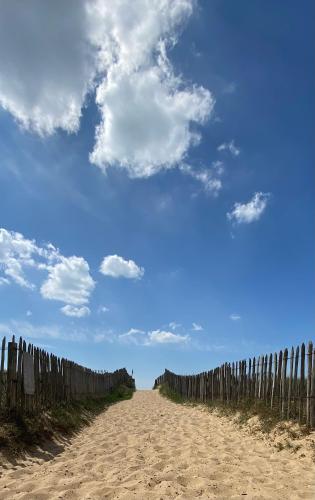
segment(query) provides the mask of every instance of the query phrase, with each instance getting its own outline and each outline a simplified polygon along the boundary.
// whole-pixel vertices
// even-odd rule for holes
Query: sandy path
[[[287,451],[278,452],[264,443],[244,434],[231,424],[201,409],[177,405],[163,398],[155,391],[138,391],[131,400],[118,403],[96,418],[92,425],[81,432],[64,451],[48,462],[3,470],[0,480],[0,499],[139,499],[224,499],[237,498],[262,499],[315,499],[314,465],[307,458],[298,459]]]

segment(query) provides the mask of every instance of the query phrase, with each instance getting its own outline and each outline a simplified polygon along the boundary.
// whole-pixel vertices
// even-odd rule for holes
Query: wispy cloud
[[[192,331],[198,332],[196,331],[203,331],[203,327],[199,324],[194,322],[192,324]]]
[[[265,210],[267,206],[268,201],[270,197],[270,193],[256,192],[252,198],[249,202],[243,204],[238,202],[234,204],[233,208],[227,215],[228,220],[233,221],[238,224],[245,223],[250,223],[259,220]]]
[[[239,156],[240,152],[240,149],[235,145],[234,140],[232,140],[228,143],[223,143],[219,145],[217,149],[219,152],[226,151],[230,152],[232,156],[236,157]]]
[[[231,82],[226,84],[225,84],[222,89],[222,93],[225,94],[232,94],[236,92],[237,86],[235,82]]]
[[[105,313],[109,312],[110,309],[106,306],[104,306],[100,305],[98,308],[97,312],[100,314],[101,313]]]
[[[238,314],[232,314],[229,316],[232,321],[237,321],[241,320],[241,316]]]
[[[88,337],[87,333],[83,330],[73,329],[68,329],[58,325],[47,325],[43,324],[39,325],[35,325],[27,321],[10,320],[8,323],[0,323],[0,332],[5,335],[10,335],[14,334],[17,336],[21,336],[31,340],[42,339],[56,339],[71,341],[80,341],[78,342],[86,341]]]
[[[177,323],[173,321],[169,323],[169,327],[173,330],[175,330],[181,327],[181,324]]]
[[[199,351],[207,352],[211,352],[215,353],[228,350],[229,348],[225,344],[211,343],[201,342],[199,336],[195,336],[191,339],[190,346],[191,348],[196,350]]]
[[[220,161],[215,161],[207,168],[196,169],[191,166],[187,164],[183,164],[179,167],[181,171],[185,174],[190,176],[194,179],[202,184],[205,192],[214,196],[217,196],[222,188],[222,176],[224,172],[224,164]]]
[[[90,342],[99,343],[105,342],[112,343],[120,341],[119,336],[110,328],[94,327],[77,327],[72,324],[67,326],[63,324],[53,324],[49,325],[45,324],[34,324],[29,321],[21,321],[12,319],[7,322],[0,323],[0,334],[8,336],[14,335],[17,337],[21,336],[39,346],[38,340],[43,341],[52,340],[77,342],[82,343],[86,343]]]
[[[135,328],[130,328],[128,331],[118,336],[121,338],[132,337],[135,335],[145,335],[146,333],[145,331]]]
[[[95,343],[102,343],[104,342],[113,343],[117,341],[117,336],[112,329],[96,329],[93,333],[93,339]]]

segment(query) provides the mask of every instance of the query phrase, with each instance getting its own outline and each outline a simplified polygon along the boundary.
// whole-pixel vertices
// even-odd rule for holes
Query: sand
[[[260,440],[243,432],[232,423],[198,407],[178,405],[162,397],[155,391],[138,391],[132,399],[115,404],[96,418],[92,425],[84,429],[66,446],[48,460],[38,457],[2,469],[0,481],[0,499],[139,499],[230,499],[246,498],[253,499],[315,499],[315,469],[310,457],[299,458],[287,450],[278,451]]]

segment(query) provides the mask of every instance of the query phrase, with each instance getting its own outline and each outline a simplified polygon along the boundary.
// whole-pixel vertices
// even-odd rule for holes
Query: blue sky
[[[0,9],[0,215],[0,334],[19,333],[50,351],[96,369],[134,368],[138,387],[149,387],[165,367],[181,373],[205,371],[221,363],[275,350],[310,339],[314,331],[314,67],[314,3],[306,0],[302,8],[294,1],[203,1],[177,0],[173,2],[137,0],[127,9],[124,1],[109,5],[105,0],[69,2],[64,16],[62,2],[41,2],[33,0],[21,7],[15,2],[3,2]]]

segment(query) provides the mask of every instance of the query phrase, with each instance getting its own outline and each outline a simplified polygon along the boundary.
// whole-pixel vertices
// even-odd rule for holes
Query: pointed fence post
[[[310,427],[311,425],[311,406],[312,378],[312,364],[313,346],[312,342],[309,342],[308,347],[307,360],[308,358],[307,376],[307,380],[306,411],[306,425]]]
[[[300,365],[300,388],[299,395],[300,393],[299,404],[299,421],[302,422],[304,417],[304,411],[305,389],[305,345],[306,344],[302,343],[301,347],[301,351],[300,358],[301,356]]]
[[[16,410],[16,384],[17,380],[16,375],[17,375],[16,371],[17,357],[17,345],[15,341],[15,337],[13,334],[12,341],[8,343],[8,348],[7,371],[7,407],[11,413]]]
[[[290,370],[288,388],[288,398],[287,415],[287,419],[290,419],[291,415],[291,405],[292,391],[293,377],[294,357],[294,348],[293,345],[291,349],[290,360]]]
[[[281,406],[281,417],[284,418],[285,416],[286,396],[286,375],[287,367],[288,353],[288,349],[285,349],[283,359],[282,379],[282,386],[281,393],[282,397]]]
[[[315,349],[313,350],[312,363],[312,374],[311,389],[311,393],[310,412],[310,427],[314,429],[315,427]]]
[[[1,350],[1,354],[0,375],[0,408],[5,407],[5,371],[4,367],[5,363],[5,357],[6,341],[6,337],[3,337],[2,341]]]

